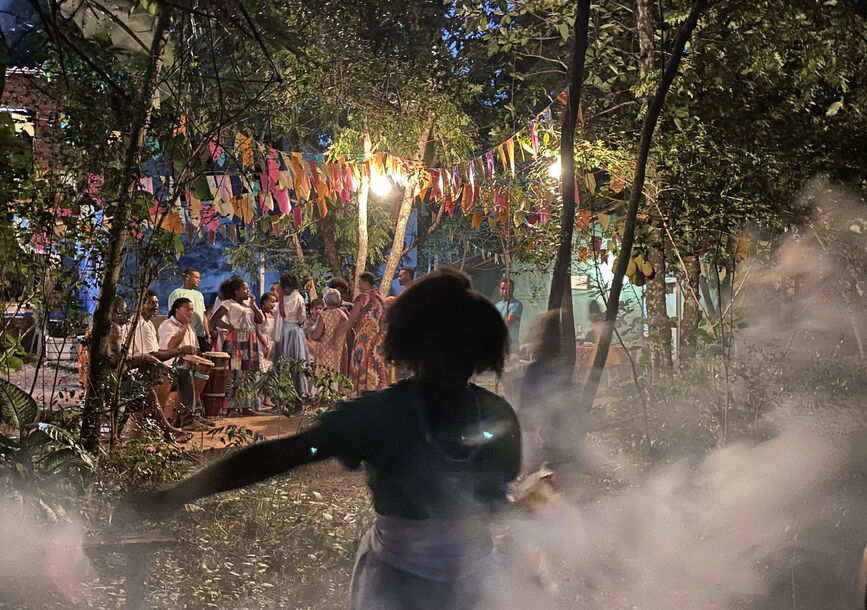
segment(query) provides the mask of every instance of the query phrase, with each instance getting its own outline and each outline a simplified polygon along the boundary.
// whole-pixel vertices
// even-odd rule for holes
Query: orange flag
[[[514,138],[509,138],[505,143],[505,147],[508,157],[510,169],[513,175],[515,172],[514,147]]]
[[[202,204],[200,200],[190,195],[188,198],[188,205],[189,209],[188,212],[191,224],[196,227],[199,227],[201,223],[201,212]]]
[[[253,151],[251,145],[251,138],[240,133],[237,133],[235,139],[235,147],[241,162],[242,167],[252,167],[254,162]]]
[[[181,219],[180,214],[176,212],[170,212],[165,215],[161,227],[180,236],[183,232],[183,225]]]
[[[461,204],[462,209],[465,213],[469,213],[473,207],[473,189],[468,183],[464,183],[462,191]]]
[[[575,228],[585,228],[589,226],[592,218],[592,213],[588,210],[578,210],[575,220]]]

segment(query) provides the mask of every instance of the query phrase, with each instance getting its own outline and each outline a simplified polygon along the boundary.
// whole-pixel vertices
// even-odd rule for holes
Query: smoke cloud
[[[520,608],[530,597],[538,608],[637,609],[811,609],[864,607],[858,592],[858,568],[867,537],[867,408],[863,346],[865,324],[863,297],[867,229],[865,205],[855,197],[818,178],[805,187],[799,202],[816,213],[805,228],[787,234],[769,259],[742,262],[735,288],[736,341],[731,351],[733,366],[748,371],[747,361],[758,353],[766,354],[766,371],[732,389],[735,399],[749,381],[765,384],[760,412],[765,439],[734,441],[705,453],[696,452],[696,443],[685,442],[680,460],[675,446],[668,449],[667,462],[644,473],[626,466],[618,443],[599,436],[580,450],[586,468],[626,483],[614,494],[595,487],[587,478],[563,477],[543,507],[507,522],[505,571],[490,578],[489,608]],[[675,391],[656,418],[656,425],[693,427],[698,419],[695,403],[681,404]],[[563,412],[575,399],[566,393],[520,407],[524,412],[537,407]],[[719,405],[707,404],[698,407],[711,411]]]
[[[58,522],[44,517],[54,511],[38,502],[2,500],[0,504],[0,606],[7,604],[14,606],[37,607],[58,601],[76,605],[84,604],[85,590],[84,584],[92,575],[91,565],[83,551],[83,531],[81,525],[74,521]],[[37,516],[42,511],[43,519]]]

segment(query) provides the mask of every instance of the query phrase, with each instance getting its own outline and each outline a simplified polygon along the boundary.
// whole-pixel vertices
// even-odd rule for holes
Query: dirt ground
[[[83,393],[79,380],[78,372],[74,362],[62,362],[58,364],[53,362],[48,366],[44,366],[38,369],[32,364],[25,364],[21,371],[0,371],[0,377],[4,378],[30,393],[32,387],[32,395],[41,409],[53,409],[74,407],[79,405]]]
[[[261,415],[257,416],[226,418],[220,418],[215,421],[215,430],[225,429],[222,433],[212,434],[205,432],[193,432],[193,439],[183,446],[193,449],[206,450],[223,448],[231,444],[228,433],[232,426],[248,430],[252,434],[258,434],[267,439],[271,439],[296,433],[303,427],[309,426],[315,419],[311,416],[304,416],[289,418],[282,415]]]
[[[54,363],[37,369],[33,364],[26,364],[21,371],[0,371],[0,377],[8,380],[26,391],[31,392],[39,408],[53,410],[78,407],[83,395],[77,371],[72,363],[63,363],[58,366]],[[265,415],[233,418],[221,418],[215,421],[216,427],[225,429],[223,434],[208,435],[204,432],[195,432],[191,441],[184,446],[201,450],[224,448],[232,442],[227,433],[234,427],[248,430],[250,435],[260,435],[268,439],[295,433],[299,430],[299,426],[308,425],[314,419],[310,416],[288,418],[281,415]]]

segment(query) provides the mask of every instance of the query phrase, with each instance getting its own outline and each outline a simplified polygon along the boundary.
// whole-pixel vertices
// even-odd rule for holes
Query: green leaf
[[[101,46],[106,47],[111,47],[112,43],[111,37],[105,32],[97,32],[90,37]]]
[[[200,175],[195,181],[193,187],[193,193],[196,198],[202,200],[211,200],[212,194],[205,175]]]
[[[843,102],[838,100],[831,104],[828,108],[826,112],[826,116],[830,117],[836,115],[843,107]]]
[[[173,237],[173,244],[175,249],[175,253],[178,260],[182,256],[184,251],[184,247],[183,242],[180,235],[175,234]]]
[[[21,431],[36,420],[38,409],[35,400],[22,389],[5,379],[0,379],[0,422],[4,423]]]
[[[67,448],[63,448],[50,453],[41,460],[41,466],[48,471],[54,471],[63,466],[74,465],[81,462],[80,456],[74,450]]]
[[[76,458],[88,466],[93,468],[94,464],[93,457],[78,443],[76,438],[72,432],[53,424],[43,423],[32,425],[38,427],[38,431],[48,437],[53,441],[61,445],[66,449],[72,451]]]
[[[567,23],[561,22],[558,26],[558,30],[563,40],[564,41],[568,41],[570,33],[569,27]]]
[[[20,442],[17,438],[1,433],[0,434],[0,454],[12,454],[20,449]]]

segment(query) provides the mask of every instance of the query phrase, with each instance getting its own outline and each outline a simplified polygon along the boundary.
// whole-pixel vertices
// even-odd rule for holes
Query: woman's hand
[[[182,506],[174,501],[172,490],[156,491],[129,495],[122,499],[113,513],[110,521],[113,526],[124,527],[132,527],[138,525],[144,520],[156,522],[164,520]]]

